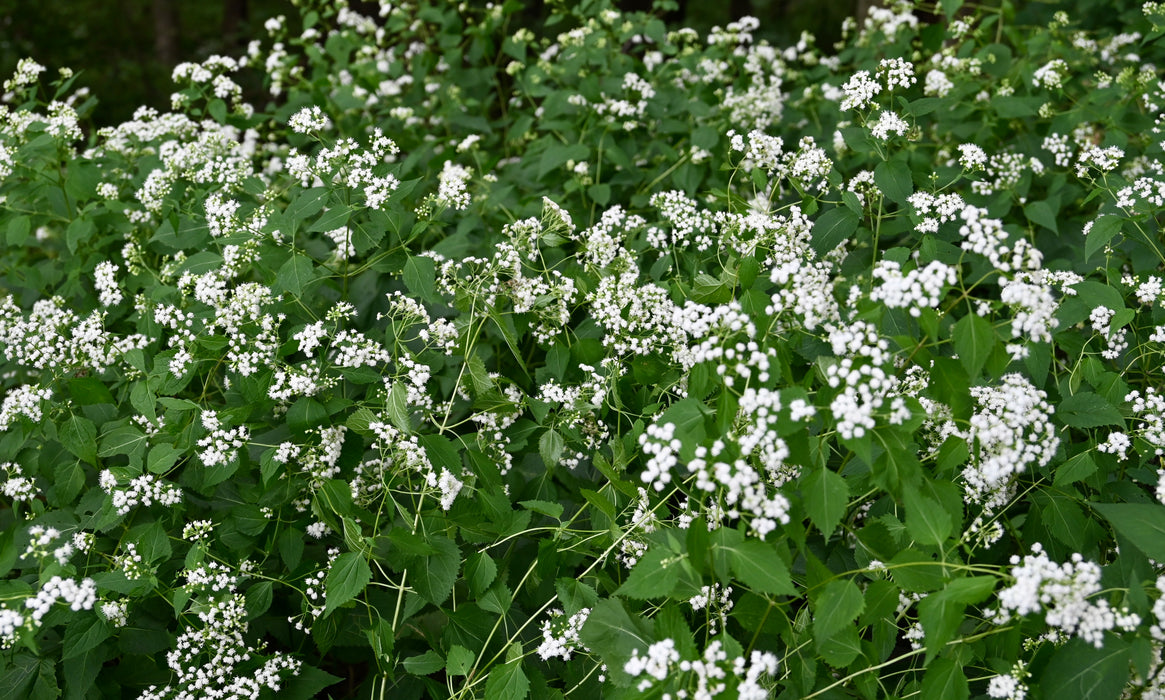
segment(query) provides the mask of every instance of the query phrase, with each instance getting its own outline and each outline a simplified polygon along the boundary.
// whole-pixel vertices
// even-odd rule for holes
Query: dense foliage
[[[908,5],[875,9],[835,47],[766,45],[748,18],[703,35],[591,0],[556,10],[544,37],[511,21],[521,4],[384,3],[377,18],[320,0],[268,25],[244,55],[178,66],[172,112],[141,109],[132,120],[84,138],[70,73],[53,76],[28,59],[5,84],[0,133],[0,685],[2,697],[279,698],[832,697],[1152,698],[1165,696],[1165,387],[1165,246],[1157,218],[1165,200],[1161,121],[1165,87],[1158,77],[1165,8],[1149,2],[1122,34],[1084,31],[1064,12],[1038,28],[1017,22],[1014,11],[940,2],[941,24],[922,24]],[[245,102],[239,80],[264,82],[268,105]]]

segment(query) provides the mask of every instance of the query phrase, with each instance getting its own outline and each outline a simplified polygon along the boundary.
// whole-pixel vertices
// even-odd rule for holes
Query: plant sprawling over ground
[[[593,0],[556,13],[541,34],[509,23],[518,4],[393,3],[367,18],[336,2],[302,2],[300,15],[271,21],[245,55],[178,66],[172,112],[138,111],[133,120],[86,136],[71,73],[49,76],[30,58],[5,82],[0,134],[0,697],[310,698],[314,696],[474,698],[1161,697],[1165,694],[1165,243],[1158,220],[1165,201],[1163,6],[1149,2],[1124,34],[1091,34],[1059,12],[1037,27],[1017,25],[1013,11],[940,2],[943,24],[924,25],[907,4],[875,9],[834,47],[755,42],[751,17],[704,36]],[[246,103],[239,80],[261,74],[267,105]]]

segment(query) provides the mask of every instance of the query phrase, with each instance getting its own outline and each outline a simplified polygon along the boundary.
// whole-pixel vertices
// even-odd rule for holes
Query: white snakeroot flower
[[[542,631],[543,640],[536,651],[541,659],[560,658],[568,662],[573,652],[579,650],[589,652],[588,648],[581,643],[579,635],[590,613],[591,608],[583,608],[573,615],[567,617],[562,609],[551,609],[548,619],[543,622]]]
[[[308,133],[314,131],[324,131],[331,127],[331,122],[329,118],[319,106],[303,107],[291,117],[288,123],[293,130],[298,133]]]
[[[470,196],[467,190],[467,184],[472,175],[468,169],[451,161],[445,161],[443,168],[439,176],[439,188],[434,200],[440,205],[459,210],[467,208],[470,202]]]
[[[988,161],[987,156],[982,148],[974,144],[960,144],[958,148],[960,155],[958,162],[964,169],[973,171],[983,169],[986,165]]]
[[[1060,443],[1050,417],[1054,410],[1046,401],[1046,392],[1035,388],[1024,376],[1012,373],[1004,376],[1002,385],[995,387],[972,387],[970,391],[977,407],[964,438],[969,445],[975,447],[970,462],[963,470],[967,502],[981,504],[989,514],[1007,505],[1013,495],[1015,477],[1030,467],[1045,466],[1053,457]]]
[[[116,275],[119,268],[111,262],[103,261],[97,265],[94,271],[94,285],[98,292],[101,305],[105,307],[114,306],[122,301],[123,296],[117,284]]]
[[[35,388],[30,385],[23,385],[10,391],[0,405],[0,431],[6,431],[18,416],[23,416],[33,422],[39,422],[43,414],[41,403],[51,399],[52,391],[47,388]]]
[[[889,139],[891,134],[904,135],[909,129],[909,124],[894,112],[887,110],[880,112],[878,118],[870,127],[870,132],[874,137],[884,141]]]
[[[880,284],[871,290],[870,299],[883,302],[888,308],[907,308],[911,316],[920,317],[922,308],[936,308],[945,294],[947,287],[954,284],[957,278],[956,269],[938,261],[933,261],[924,268],[913,269],[904,275],[901,271],[901,267],[896,261],[882,260],[876,264],[872,274],[875,279],[882,280]]]
[[[1043,87],[1049,89],[1058,89],[1062,88],[1064,79],[1067,77],[1069,70],[1067,63],[1061,59],[1053,59],[1042,66],[1033,73],[1033,85],[1036,87]]]
[[[872,104],[874,99],[882,89],[881,84],[867,71],[862,70],[855,73],[842,87],[844,97],[840,106],[840,110],[864,109]]]
[[[935,69],[927,72],[924,83],[923,90],[925,95],[935,97],[945,97],[955,87],[944,71]]]

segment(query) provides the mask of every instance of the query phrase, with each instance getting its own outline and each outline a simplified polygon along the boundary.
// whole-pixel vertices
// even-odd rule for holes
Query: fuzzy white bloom
[[[940,97],[946,97],[949,92],[955,87],[944,71],[935,69],[927,72],[924,83],[923,90],[927,96]]]
[[[98,292],[101,305],[105,307],[114,306],[122,301],[123,296],[117,284],[116,275],[119,267],[108,261],[103,261],[96,266],[94,273],[94,285]]]
[[[471,177],[471,172],[466,168],[451,161],[445,161],[443,168],[439,176],[439,188],[435,200],[438,204],[460,210],[467,208],[470,202],[470,196],[467,190],[467,184]]]
[[[1049,89],[1058,89],[1062,88],[1064,79],[1067,77],[1069,70],[1067,63],[1061,59],[1053,59],[1042,66],[1034,72],[1032,82],[1035,87],[1043,87]]]
[[[909,124],[894,112],[887,110],[879,112],[878,118],[870,127],[870,132],[874,137],[884,141],[889,139],[891,134],[904,135],[909,129]]]
[[[329,118],[319,106],[303,107],[291,117],[288,123],[293,130],[298,133],[308,133],[314,131],[324,131],[331,127],[331,122]]]

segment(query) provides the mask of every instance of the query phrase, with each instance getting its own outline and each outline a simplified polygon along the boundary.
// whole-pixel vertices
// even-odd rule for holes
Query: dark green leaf
[[[1121,217],[1109,214],[1097,218],[1085,238],[1084,256],[1085,262],[1095,253],[1102,250],[1121,229],[1123,222]]]
[[[843,627],[853,622],[862,611],[864,604],[862,593],[852,579],[835,579],[826,584],[824,588],[816,597],[814,609],[814,632],[816,636],[823,639],[828,638]]]
[[[1158,561],[1165,561],[1165,506],[1154,503],[1094,503],[1090,505],[1107,519],[1116,531],[1125,537],[1136,547],[1153,560]]]
[[[994,330],[988,321],[974,314],[966,314],[953,326],[952,335],[954,347],[970,379],[976,378],[994,347],[995,341]]]
[[[1106,635],[1101,649],[1079,638],[1071,639],[1055,653],[1040,677],[1040,686],[1045,698],[1072,698],[1076,700],[1116,700],[1120,698],[1129,674],[1128,643],[1112,635]]]
[[[875,167],[874,175],[875,183],[887,199],[898,204],[905,204],[908,198],[913,192],[913,183],[910,168],[904,161],[883,161]]]
[[[360,554],[349,552],[340,555],[332,564],[326,578],[326,606],[323,615],[326,616],[336,609],[350,601],[363,592],[372,578],[372,573],[367,562]]]
[[[1090,392],[1080,392],[1064,398],[1057,407],[1055,415],[1066,425],[1077,428],[1092,428],[1104,425],[1118,425],[1123,426],[1123,418],[1118,410],[1100,395]]]
[[[814,525],[828,538],[832,533],[845,514],[849,499],[849,489],[844,478],[826,467],[811,471],[801,479],[801,492],[806,511]]]

